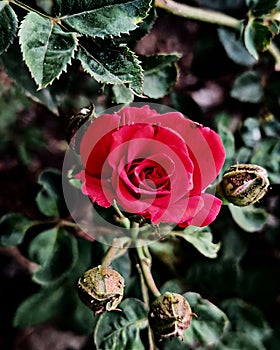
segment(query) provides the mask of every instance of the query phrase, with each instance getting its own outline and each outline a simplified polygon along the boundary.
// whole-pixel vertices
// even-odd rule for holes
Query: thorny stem
[[[144,248],[137,245],[136,250],[138,255],[139,263],[145,282],[148,287],[152,293],[156,298],[160,296],[161,294],[156,285],[154,281],[153,277],[151,273],[151,258],[147,256],[144,252]]]

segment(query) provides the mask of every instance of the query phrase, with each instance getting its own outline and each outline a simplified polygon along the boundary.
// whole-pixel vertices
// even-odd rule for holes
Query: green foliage
[[[248,51],[245,46],[243,40],[242,42],[242,38],[240,38],[236,32],[223,28],[218,28],[218,32],[219,38],[227,54],[232,60],[238,64],[250,67],[256,63],[256,61]]]
[[[94,340],[95,344],[98,349],[116,350],[121,349],[127,349],[144,350],[145,348],[140,337],[140,332],[142,329],[147,327],[147,312],[143,303],[138,300],[126,298],[120,305],[121,311],[114,311],[109,314],[107,313],[101,315],[97,322],[94,333]]]
[[[172,54],[166,55],[160,54],[162,55],[157,55],[147,56],[142,59],[144,71],[144,84],[143,89],[146,96],[156,99],[160,98],[164,96],[171,91],[178,77],[178,69],[176,63],[181,56],[177,54]]]
[[[16,34],[18,22],[17,21],[17,17],[12,8],[8,5],[5,5],[2,0],[0,6],[0,55],[6,50],[13,40]]]
[[[9,213],[5,215],[0,219],[0,244],[4,246],[11,246],[18,245],[22,243],[25,235],[29,228],[32,226],[33,222],[23,215],[15,213]]]
[[[216,258],[220,247],[220,243],[213,243],[212,241],[213,237],[211,233],[211,231],[209,227],[205,227],[199,228],[200,227],[189,226],[181,232],[179,231],[175,231],[173,232],[176,237],[180,237],[184,239],[193,245],[200,253],[209,258]]]
[[[118,36],[123,33],[127,33],[137,28],[137,24],[141,22],[146,17],[151,5],[151,0],[134,0],[130,1],[126,0],[119,1],[113,0],[109,2],[102,0],[97,3],[88,2],[86,7],[82,1],[75,3],[75,9],[71,8],[71,13],[62,16],[61,20],[79,33],[94,37],[99,37],[103,38],[111,35]]]
[[[95,41],[87,48],[80,48],[77,57],[81,62],[83,69],[98,81],[98,82],[110,84],[122,84],[127,83],[133,92],[140,95],[142,94],[142,85],[143,75],[142,70],[139,64],[139,61],[133,52],[126,47],[118,47],[109,41],[99,42]],[[106,45],[106,49],[102,47]]]
[[[67,209],[63,198],[62,185],[62,179],[61,174],[59,171],[52,169],[45,169],[40,175],[38,182],[42,187],[41,191],[38,194],[36,198],[36,202],[40,211],[47,216],[54,217],[58,217],[63,216],[67,214]]]
[[[44,322],[49,319],[59,314],[61,302],[63,297],[63,287],[56,288],[49,288],[43,289],[39,292],[31,296],[24,301],[17,310],[14,320],[15,327],[24,327],[38,324]]]
[[[33,280],[39,284],[48,286],[57,283],[65,278],[69,274],[76,263],[78,258],[78,248],[76,239],[63,229],[58,229],[56,226],[55,228],[42,232],[35,237],[30,244],[29,251],[30,258],[39,264],[40,266],[33,275]]]
[[[261,83],[261,77],[257,72],[251,71],[247,71],[240,76],[235,79],[231,92],[231,96],[243,102],[257,103],[261,102],[261,100],[263,96],[263,89]]]
[[[271,333],[271,329],[267,322],[264,318],[264,315],[255,307],[247,303],[242,300],[234,298],[235,299],[228,299],[223,302],[221,306],[223,310],[227,313],[231,323],[231,329],[240,334],[244,333],[249,336],[257,342],[262,343]]]
[[[236,223],[245,231],[250,232],[254,232],[262,230],[268,219],[268,215],[266,211],[260,208],[257,208],[253,206],[242,207],[238,207],[231,204],[230,206],[229,204],[229,209]]]
[[[34,13],[29,13],[21,23],[19,34],[21,48],[24,60],[26,63],[39,88],[39,89],[43,88],[52,83],[55,78],[58,78],[70,62],[73,57],[78,44],[76,35],[73,33],[67,33],[62,31],[62,29],[49,19],[44,18]]]
[[[205,347],[212,346],[219,342],[220,339],[226,331],[229,323],[227,316],[225,315],[223,311],[209,301],[202,298],[198,293],[188,292],[182,295],[188,300],[194,313],[196,313],[199,318],[193,321],[192,325],[185,333],[185,338],[184,342],[189,345],[190,348],[199,347]]]
[[[31,9],[23,4],[19,5],[30,11],[23,19],[19,18],[10,6],[1,1],[1,17],[4,28],[0,40],[1,63],[18,84],[29,92],[36,99],[45,105],[56,114],[59,104],[57,96],[49,86],[65,72],[67,71],[74,61],[80,61],[83,69],[100,84],[126,84],[130,93],[124,94],[121,100],[130,101],[133,93],[141,96],[143,92],[143,70],[140,62],[135,54],[128,46],[132,41],[131,33],[135,32],[135,39],[139,39],[149,31],[155,17],[155,12],[151,5],[151,0],[135,0],[118,2],[113,1],[109,3],[105,1],[94,4],[90,2],[78,2],[66,1],[62,3],[56,0],[47,12],[53,12],[54,17]],[[175,84],[178,75],[169,76],[170,86]],[[21,54],[17,48],[17,40],[13,40],[17,33],[19,39]],[[20,24],[20,30],[16,33],[18,20]],[[25,64],[21,62],[23,57]]]

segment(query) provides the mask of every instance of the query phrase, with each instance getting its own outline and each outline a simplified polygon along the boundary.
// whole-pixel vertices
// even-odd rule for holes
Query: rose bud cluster
[[[83,303],[89,307],[93,311],[94,315],[107,311],[116,310],[123,297],[124,289],[124,280],[122,276],[116,271],[106,266],[98,266],[87,271],[81,276],[78,282],[78,294]]]
[[[190,306],[188,302],[182,295],[175,293],[166,292],[160,296],[153,302],[151,306],[148,314],[150,327],[153,331],[156,341],[161,341],[168,338],[175,337],[180,337],[183,341],[184,335],[184,331],[189,328],[192,318],[195,314],[193,314]]]
[[[268,189],[269,185],[268,175],[265,169],[260,166],[251,164],[238,164],[230,167],[223,175],[222,181],[218,185],[216,189],[217,190],[216,194],[226,203],[231,203],[237,206],[247,206],[255,203],[261,199],[266,193]]]

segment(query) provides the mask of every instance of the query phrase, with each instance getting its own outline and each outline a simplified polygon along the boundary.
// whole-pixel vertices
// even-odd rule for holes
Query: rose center
[[[169,176],[164,168],[160,164],[153,160],[148,158],[146,159],[137,159],[132,162],[126,166],[126,171],[128,178],[133,185],[137,188],[144,190],[152,191],[165,190],[170,190],[170,181]]]

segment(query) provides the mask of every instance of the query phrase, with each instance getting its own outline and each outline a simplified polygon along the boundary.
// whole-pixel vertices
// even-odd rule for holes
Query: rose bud
[[[71,145],[73,149],[79,151],[81,140],[88,126],[87,126],[86,122],[90,122],[91,120],[95,118],[95,107],[92,103],[88,108],[83,108],[76,114],[71,117],[68,125],[66,129],[66,138],[67,142]]]
[[[166,292],[160,296],[153,302],[151,306],[148,314],[150,327],[152,328],[156,341],[161,341],[164,339],[174,337],[176,336],[181,338],[183,340],[184,336],[184,332],[190,325],[193,314],[190,306],[188,302],[182,295],[175,293]]]
[[[86,305],[93,311],[94,315],[107,311],[116,310],[118,306],[122,299],[124,290],[124,280],[122,276],[116,271],[106,266],[98,266],[87,271],[82,275],[78,282],[78,293],[80,298],[82,302]]]
[[[268,189],[269,184],[268,175],[265,169],[260,166],[251,164],[236,164],[238,165],[231,166],[223,175],[222,181],[218,185],[216,189],[217,190],[216,194],[224,201],[224,204],[231,203],[237,206],[245,206],[253,204],[261,199],[266,193]]]

